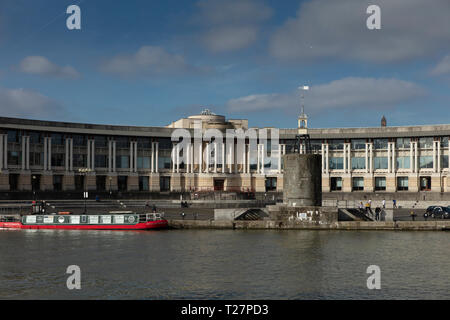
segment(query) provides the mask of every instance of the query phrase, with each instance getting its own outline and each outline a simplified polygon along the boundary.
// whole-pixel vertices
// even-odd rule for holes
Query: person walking
[[[413,210],[412,212],[411,210],[410,215],[412,219],[412,221],[415,221],[415,216],[416,216]]]
[[[384,210],[386,207],[386,202],[384,198],[382,201],[382,206]]]
[[[360,202],[359,207],[360,212],[363,212],[363,202]]]
[[[183,221],[185,217],[185,213],[183,211],[181,214],[182,219]]]
[[[396,200],[394,198],[393,201],[393,208],[397,208]]]
[[[381,210],[378,206],[375,210],[375,220],[378,221],[380,220],[380,212]]]
[[[371,209],[371,202],[372,202],[369,198],[368,204],[368,208],[371,214],[373,215],[373,211]]]

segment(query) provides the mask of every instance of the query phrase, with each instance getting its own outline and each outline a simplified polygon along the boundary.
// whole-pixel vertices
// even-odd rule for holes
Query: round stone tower
[[[292,153],[283,156],[284,164],[283,187],[283,201],[285,205],[298,207],[313,206],[322,206],[321,165],[321,155],[311,154],[304,154]]]

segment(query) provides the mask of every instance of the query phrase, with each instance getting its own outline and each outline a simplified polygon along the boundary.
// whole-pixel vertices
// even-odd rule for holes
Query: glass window
[[[62,134],[54,133],[52,134],[51,135],[51,141],[52,145],[63,145],[64,143],[64,138]]]
[[[8,130],[7,134],[8,136],[8,142],[17,143],[19,143],[21,138],[20,139],[21,135],[20,135],[17,130]]]
[[[441,168],[448,168],[449,166],[449,159],[448,155],[442,155],[441,158]]]
[[[151,149],[151,142],[150,138],[138,138],[137,141],[137,145],[139,149]]]
[[[441,147],[446,148],[449,146],[449,137],[441,137]]]
[[[63,153],[52,153],[52,166],[58,167],[62,167],[65,166],[65,154]]]
[[[121,156],[116,156],[116,164],[117,168],[118,168],[122,169],[129,168],[129,156],[125,156],[123,155]]]
[[[331,177],[331,191],[341,191],[342,189],[342,178],[340,177]]]
[[[433,143],[434,139],[433,137],[422,137],[424,138],[419,138],[419,147],[422,148],[431,148],[433,147]]]
[[[94,140],[95,146],[96,147],[106,148],[108,144],[108,141],[106,137],[104,136],[95,136]]]
[[[21,161],[21,151],[20,153],[15,151],[8,151],[8,165],[19,165],[19,164]]]
[[[433,157],[431,156],[420,156],[419,159],[419,164],[420,168],[433,168]]]
[[[365,163],[365,157],[353,157],[351,161],[352,167],[352,169],[364,169],[366,168]]]
[[[398,169],[410,169],[410,157],[397,157],[396,161],[396,165]]]
[[[322,145],[322,141],[320,140],[311,140],[311,143],[310,141],[312,151],[315,152],[321,151]]]
[[[375,190],[386,190],[386,178],[384,177],[375,177]]]
[[[83,168],[87,166],[87,155],[85,154],[74,154],[73,157],[73,166],[76,167],[81,167]]]
[[[410,148],[411,140],[411,138],[397,138],[396,145],[397,148]]]
[[[388,139],[374,139],[373,144],[375,149],[387,149],[388,147]]]
[[[408,177],[398,177],[397,180],[397,190],[401,191],[405,191],[408,190]]]
[[[29,132],[28,134],[30,138],[30,144],[42,144],[43,142],[43,137],[41,133],[37,132]]]
[[[108,167],[107,166],[107,156],[105,155],[95,155],[95,167],[104,168]]]
[[[130,147],[129,138],[127,137],[117,137],[115,141],[116,141],[116,148],[125,149],[129,148]]]
[[[388,158],[386,157],[374,157],[374,168],[377,169],[388,169]]]
[[[363,190],[364,190],[364,178],[362,177],[353,177],[352,180],[352,187],[354,191]]]
[[[161,169],[170,169],[171,167],[171,157],[163,157],[159,156],[158,159],[158,168]]]
[[[76,146],[85,146],[87,145],[87,141],[86,136],[80,135],[73,135],[73,145]]]
[[[147,176],[139,176],[139,190],[142,191],[149,191],[149,177]]]
[[[344,142],[344,140],[330,140],[329,143],[329,149],[332,150],[343,150]]]
[[[351,146],[352,150],[358,150],[365,149],[366,144],[366,140],[364,139],[352,139],[351,142]]]
[[[137,160],[137,165],[138,169],[149,169],[150,167],[151,161],[150,157],[138,157]]]
[[[343,169],[343,158],[341,157],[330,157],[329,160],[329,168],[332,170],[339,170]]]

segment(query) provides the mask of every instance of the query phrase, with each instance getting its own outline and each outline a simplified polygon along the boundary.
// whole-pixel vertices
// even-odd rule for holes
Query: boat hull
[[[42,229],[77,230],[142,230],[163,229],[168,227],[168,223],[167,220],[157,220],[155,221],[150,221],[139,223],[132,225],[116,225],[112,224],[108,225],[56,225],[52,224],[46,225],[43,224],[25,225],[20,222],[0,222],[0,228],[15,229]]]

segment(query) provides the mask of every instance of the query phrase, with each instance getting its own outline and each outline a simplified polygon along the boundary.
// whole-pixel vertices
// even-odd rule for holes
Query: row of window
[[[352,191],[364,191],[364,177],[352,177]],[[399,191],[407,191],[409,187],[409,177],[397,177],[397,184],[396,189]],[[330,183],[331,191],[342,191],[342,177],[332,177]],[[375,177],[375,191],[386,191],[386,177]],[[420,177],[420,190],[422,191],[431,189],[431,177]]]
[[[343,157],[329,157],[329,169],[334,170],[344,170]],[[351,164],[352,170],[366,169],[365,157],[353,157],[351,160]],[[421,156],[418,157],[420,169],[433,168],[433,156]],[[396,157],[396,168],[401,169],[411,169],[410,156],[406,157]],[[388,169],[388,157],[374,157],[374,169]],[[441,168],[447,168],[449,164],[448,159],[448,155],[441,155]]]

